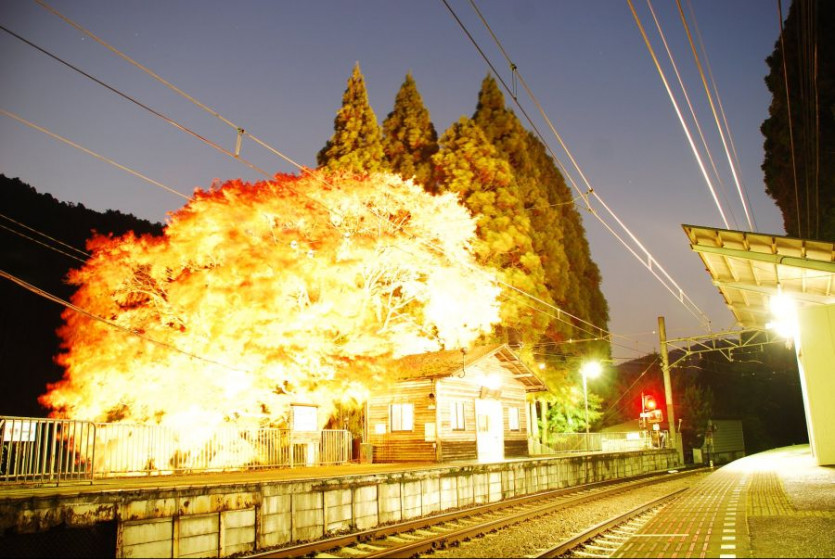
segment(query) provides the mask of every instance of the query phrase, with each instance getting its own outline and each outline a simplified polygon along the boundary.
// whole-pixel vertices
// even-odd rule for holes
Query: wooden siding
[[[441,452],[442,452],[441,461],[445,462],[456,461],[473,461],[478,459],[476,441],[442,441]]]
[[[378,463],[403,462],[435,462],[435,450],[431,442],[423,442],[415,440],[408,441],[393,441],[382,444],[375,444],[373,448],[373,462]]]
[[[434,381],[426,379],[398,382],[393,393],[375,395],[369,399],[368,410],[368,425],[369,441],[374,447],[374,461],[391,462],[436,461],[433,441],[426,441],[426,423],[435,424],[435,400],[428,397],[434,390]],[[391,431],[389,408],[390,404],[410,404],[414,405],[413,428],[409,431]],[[384,426],[384,433],[377,433],[378,426]]]
[[[400,380],[391,393],[374,395],[369,399],[367,423],[370,442],[374,447],[374,460],[385,462],[477,460],[475,401],[481,397],[486,377],[494,377],[499,388],[488,396],[500,401],[502,409],[505,457],[527,456],[527,411],[525,387],[493,356],[472,365],[467,365],[462,372],[435,380],[428,379]],[[414,407],[414,423],[411,431],[390,432],[389,404],[411,403]],[[464,411],[464,430],[453,430],[450,405],[455,402],[462,402]],[[510,431],[508,407],[519,409],[519,430]],[[385,433],[378,432],[378,426],[385,426]],[[431,432],[427,433],[427,423]],[[437,436],[436,440],[426,440]],[[431,392],[435,398],[428,397]]]
[[[504,445],[504,453],[506,458],[512,458],[525,457],[529,456],[528,445],[527,440],[523,441],[515,440],[505,440]]]

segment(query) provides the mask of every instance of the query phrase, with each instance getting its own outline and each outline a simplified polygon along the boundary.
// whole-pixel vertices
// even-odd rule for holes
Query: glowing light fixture
[[[773,330],[782,337],[789,339],[794,339],[798,331],[796,308],[796,304],[794,300],[790,295],[783,293],[780,284],[778,284],[777,294],[770,299],[770,309],[772,314],[773,320],[766,324],[766,328]]]
[[[580,371],[584,378],[592,378],[597,377],[601,373],[602,369],[601,364],[595,361],[590,361],[583,364]]]

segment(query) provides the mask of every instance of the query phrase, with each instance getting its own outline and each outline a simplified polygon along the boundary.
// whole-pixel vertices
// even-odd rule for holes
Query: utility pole
[[[667,409],[667,416],[669,427],[670,437],[679,455],[682,465],[684,460],[683,455],[683,447],[676,429],[673,400],[670,376],[665,321],[663,316],[659,316],[658,321],[660,346],[662,363],[662,369],[665,393],[665,398]]]

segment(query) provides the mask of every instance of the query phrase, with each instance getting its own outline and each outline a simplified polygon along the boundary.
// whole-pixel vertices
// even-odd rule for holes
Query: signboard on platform
[[[317,406],[313,405],[306,405],[294,404],[291,406],[292,414],[292,431],[318,431],[317,412]]]
[[[37,434],[37,422],[30,420],[6,420],[3,422],[2,435],[2,442],[35,442]]]

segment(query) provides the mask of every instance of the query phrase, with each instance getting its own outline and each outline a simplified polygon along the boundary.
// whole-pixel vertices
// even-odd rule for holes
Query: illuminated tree
[[[383,148],[391,170],[406,179],[412,178],[429,190],[432,190],[432,167],[431,158],[438,150],[438,137],[428,111],[424,105],[411,73],[408,73],[397,94],[393,110],[388,115],[383,123]]]
[[[479,241],[475,249],[479,262],[496,269],[505,285],[502,307],[502,328],[513,330],[501,335],[511,337],[505,341],[536,341],[549,323],[547,316],[532,310],[529,300],[517,290],[545,299],[549,297],[544,287],[544,276],[540,260],[533,249],[530,234],[530,222],[519,198],[512,171],[506,160],[502,158],[472,119],[462,117],[445,132],[440,141],[441,149],[433,158],[439,191],[457,193],[476,218],[478,226],[477,233]]]
[[[311,398],[326,410],[335,401],[363,401],[370,386],[379,390],[388,380],[388,360],[407,354],[468,346],[498,321],[498,291],[493,274],[476,264],[473,248],[475,223],[453,194],[432,195],[392,174],[375,174],[359,178],[349,173],[331,174],[319,171],[300,177],[278,176],[272,181],[249,184],[238,180],[195,193],[193,200],[172,215],[161,236],[96,237],[88,243],[92,256],[83,267],[70,273],[70,282],[79,287],[71,302],[111,324],[67,309],[60,332],[64,351],[56,360],[66,369],[65,378],[40,399],[57,413],[81,419],[213,425],[228,420],[265,422],[281,426],[288,403]]]
[[[343,96],[342,106],[338,111],[334,121],[334,133],[317,155],[317,162],[320,167],[325,167],[330,170],[343,170],[358,174],[380,171],[387,168],[383,150],[381,132],[374,112],[369,104],[363,76],[358,62],[354,68]]]

